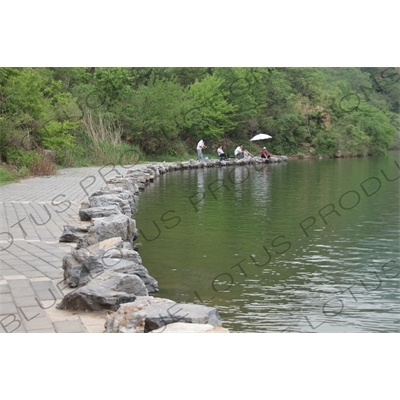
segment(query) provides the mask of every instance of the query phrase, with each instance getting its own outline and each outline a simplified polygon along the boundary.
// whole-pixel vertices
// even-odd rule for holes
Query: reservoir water
[[[399,332],[400,310],[400,259],[399,255],[400,221],[400,175],[399,152],[390,152],[388,156],[359,158],[290,161],[282,164],[214,168],[169,172],[148,186],[139,199],[139,210],[135,217],[141,234],[138,240],[143,263],[159,283],[160,291],[154,296],[169,298],[178,302],[192,302],[216,307],[226,327],[233,332]]]

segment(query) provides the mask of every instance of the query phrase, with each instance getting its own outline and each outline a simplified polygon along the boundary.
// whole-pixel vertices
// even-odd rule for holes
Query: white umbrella
[[[249,140],[251,141],[255,141],[269,139],[273,137],[267,134],[259,133],[261,134],[258,134]]]

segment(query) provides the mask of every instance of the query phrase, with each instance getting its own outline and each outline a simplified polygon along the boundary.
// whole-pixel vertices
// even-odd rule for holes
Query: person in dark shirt
[[[263,147],[262,151],[261,152],[261,158],[270,158],[270,156],[266,148],[267,147]]]

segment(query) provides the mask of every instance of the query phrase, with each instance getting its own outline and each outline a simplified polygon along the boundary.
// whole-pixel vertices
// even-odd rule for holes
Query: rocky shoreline
[[[87,201],[82,202],[79,212],[80,220],[88,226],[65,226],[60,242],[76,242],[76,248],[64,257],[62,263],[65,281],[73,290],[66,294],[57,308],[62,310],[81,311],[92,311],[109,310],[105,326],[105,333],[143,333],[182,332],[223,333],[228,332],[222,325],[222,321],[216,308],[197,304],[177,303],[169,299],[158,298],[149,295],[159,291],[158,283],[143,265],[135,243],[139,236],[133,216],[137,211],[137,201],[141,191],[159,176],[170,171],[229,166],[240,166],[258,163],[274,163],[287,162],[287,156],[275,156],[268,159],[263,159],[258,157],[241,159],[193,161],[170,163],[151,163],[137,170],[129,170],[125,176],[115,176],[107,181],[105,186],[90,195]]]

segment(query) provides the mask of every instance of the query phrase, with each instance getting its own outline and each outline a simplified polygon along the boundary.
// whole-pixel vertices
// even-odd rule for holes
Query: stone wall
[[[108,316],[105,328],[106,332],[130,333],[167,332],[225,332],[217,310],[213,307],[191,304],[180,304],[168,299],[155,298],[149,295],[158,291],[158,283],[143,265],[135,243],[139,235],[133,215],[137,210],[138,197],[148,184],[161,175],[173,170],[247,165],[253,163],[275,163],[288,161],[284,155],[267,159],[256,158],[232,159],[225,161],[213,160],[170,163],[153,163],[136,170],[129,170],[125,176],[115,176],[107,181],[106,186],[91,194],[87,201],[83,202],[79,211],[80,221],[88,221],[90,226],[84,227],[65,226],[60,241],[76,243],[76,248],[64,257],[62,263],[65,281],[74,290],[66,295],[57,307],[58,309],[95,311],[107,309],[114,313]],[[192,324],[189,328],[186,324]]]

